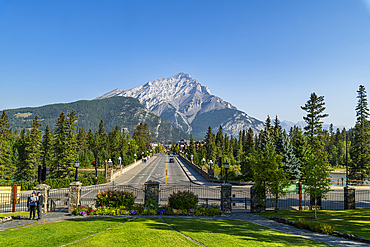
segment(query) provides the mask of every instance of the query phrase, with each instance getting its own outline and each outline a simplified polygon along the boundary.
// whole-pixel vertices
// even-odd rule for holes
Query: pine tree
[[[55,160],[52,169],[52,174],[54,177],[65,178],[69,178],[69,172],[70,174],[68,153],[69,149],[67,126],[66,119],[64,113],[62,112],[58,118],[54,133],[55,145]]]
[[[311,93],[310,97],[304,106],[301,106],[301,109],[307,112],[307,115],[303,117],[303,118],[307,124],[304,128],[305,132],[304,132],[307,137],[309,142],[313,148],[313,151],[323,153],[324,149],[324,145],[322,141],[322,119],[330,115],[324,114],[325,108],[324,96],[317,96],[316,93]]]
[[[280,132],[279,136],[276,141],[276,153],[282,155],[284,164],[283,169],[289,174],[288,177],[290,181],[294,182],[299,181],[299,180],[301,176],[300,165],[299,161],[295,156],[293,150],[293,146],[292,146],[288,136],[285,132],[282,133]]]
[[[352,162],[349,167],[350,177],[353,179],[358,179],[363,180],[369,176],[370,172],[370,128],[368,119],[369,115],[369,112],[365,87],[361,84],[358,91],[358,103],[356,109],[356,114],[357,120],[353,132],[354,136],[351,151],[351,156]]]
[[[209,160],[213,160],[213,161],[216,165],[216,152],[215,137],[210,126],[209,125],[208,130],[204,139],[205,143],[206,159]]]
[[[27,174],[25,174],[27,180],[36,181],[37,177],[37,170],[39,165],[42,165],[42,144],[41,139],[42,135],[40,130],[39,129],[40,125],[37,117],[36,115],[33,121],[32,126],[32,127],[29,138],[26,140],[25,153],[25,167],[27,171]]]
[[[275,140],[278,138],[280,133],[282,133],[282,128],[280,124],[280,122],[276,114],[276,117],[273,123],[274,123],[273,131],[273,135]]]
[[[0,180],[3,179],[7,180],[11,179],[12,176],[14,172],[14,168],[12,160],[12,154],[13,156],[12,148],[10,140],[10,133],[9,126],[10,126],[7,115],[6,114],[4,110],[3,112],[0,121]]]
[[[50,128],[49,125],[47,125],[42,140],[42,154],[43,156],[42,161],[43,165],[50,168],[52,166],[54,159],[54,142],[53,133],[52,133]]]

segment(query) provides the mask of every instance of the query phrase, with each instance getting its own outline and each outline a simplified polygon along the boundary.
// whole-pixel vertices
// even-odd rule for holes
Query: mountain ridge
[[[254,132],[259,132],[263,127],[263,122],[254,118],[239,110],[233,105],[214,95],[212,95],[208,87],[202,85],[188,74],[180,73],[176,75],[168,78],[161,78],[127,90],[116,89],[111,91],[96,98],[99,99],[116,96],[123,96],[136,98],[153,113],[161,117],[176,127],[181,129],[187,133],[203,137],[207,131],[209,125],[218,128],[221,124],[224,132],[230,135],[237,136],[240,130],[252,128]],[[214,113],[219,117],[212,122],[207,121],[203,114],[210,116],[210,113]],[[234,117],[230,117],[231,110]],[[227,116],[222,115],[221,112],[226,113]],[[203,123],[200,123],[199,119],[203,119]],[[222,111],[228,109],[230,111]]]

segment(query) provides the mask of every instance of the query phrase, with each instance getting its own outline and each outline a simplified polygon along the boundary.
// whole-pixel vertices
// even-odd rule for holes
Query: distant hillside
[[[189,134],[177,129],[167,122],[152,113],[147,109],[136,99],[129,97],[112,97],[104,99],[88,101],[86,100],[63,104],[56,104],[33,108],[25,108],[6,110],[6,114],[8,115],[11,129],[19,131],[25,128],[31,128],[33,120],[36,114],[40,120],[41,128],[43,131],[48,124],[53,130],[57,122],[57,120],[61,112],[68,113],[74,109],[78,116],[79,128],[84,127],[87,132],[90,128],[94,132],[98,130],[100,121],[103,120],[105,124],[105,129],[107,133],[111,131],[113,127],[118,125],[121,129],[125,129],[125,133],[131,136],[137,123],[146,123],[149,127],[153,141],[159,141],[164,143],[178,141],[181,139],[189,139]]]

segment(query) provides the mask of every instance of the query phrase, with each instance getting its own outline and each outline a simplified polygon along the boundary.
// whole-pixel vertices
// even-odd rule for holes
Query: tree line
[[[233,179],[248,181],[255,181],[258,176],[266,176],[262,180],[269,176],[266,171],[271,169],[265,165],[269,163],[265,159],[276,159],[275,170],[284,171],[285,177],[291,182],[302,180],[308,173],[308,168],[313,160],[326,170],[330,168],[344,168],[348,161],[349,173],[349,179],[366,180],[370,174],[370,127],[368,118],[369,112],[365,87],[360,85],[358,91],[358,103],[355,109],[357,119],[354,127],[348,130],[337,128],[335,131],[332,123],[327,131],[322,126],[324,118],[328,116],[325,110],[324,96],[319,96],[315,93],[312,93],[306,103],[300,108],[307,113],[303,118],[307,125],[303,129],[297,126],[291,127],[289,131],[282,130],[278,116],[273,120],[268,116],[265,122],[265,128],[259,133],[253,133],[252,129],[240,131],[238,137],[229,136],[223,133],[221,125],[215,135],[210,126],[204,138],[205,146],[195,145],[192,136],[186,154],[189,160],[193,154],[193,161],[200,166],[204,164],[201,159],[205,158],[205,165],[209,166],[209,161],[212,160],[215,167],[222,156],[222,162],[229,162],[231,167],[240,169],[241,175],[237,176],[232,169],[229,174]]]
[[[145,157],[150,147],[150,136],[147,124],[138,123],[131,138],[125,134],[125,130],[116,126],[108,134],[105,130],[105,125],[103,121],[100,122],[98,131],[94,133],[78,127],[77,113],[73,110],[66,116],[62,111],[53,130],[48,124],[44,132],[40,131],[40,121],[36,115],[32,123],[32,128],[28,129],[24,129],[19,133],[11,129],[6,113],[3,111],[0,120],[0,182],[17,181],[33,181],[37,180],[37,174],[38,166],[41,165],[50,168],[49,178],[70,178],[73,176],[74,164],[78,158],[81,167],[91,166],[93,162],[102,166],[105,160],[112,159],[115,166],[118,162],[120,156],[123,166],[132,163],[135,158],[134,153],[137,159],[141,158],[144,152]]]

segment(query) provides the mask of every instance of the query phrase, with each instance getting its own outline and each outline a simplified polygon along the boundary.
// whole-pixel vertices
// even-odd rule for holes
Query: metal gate
[[[236,187],[232,187],[231,198],[232,210],[250,210],[250,188],[244,188]]]

